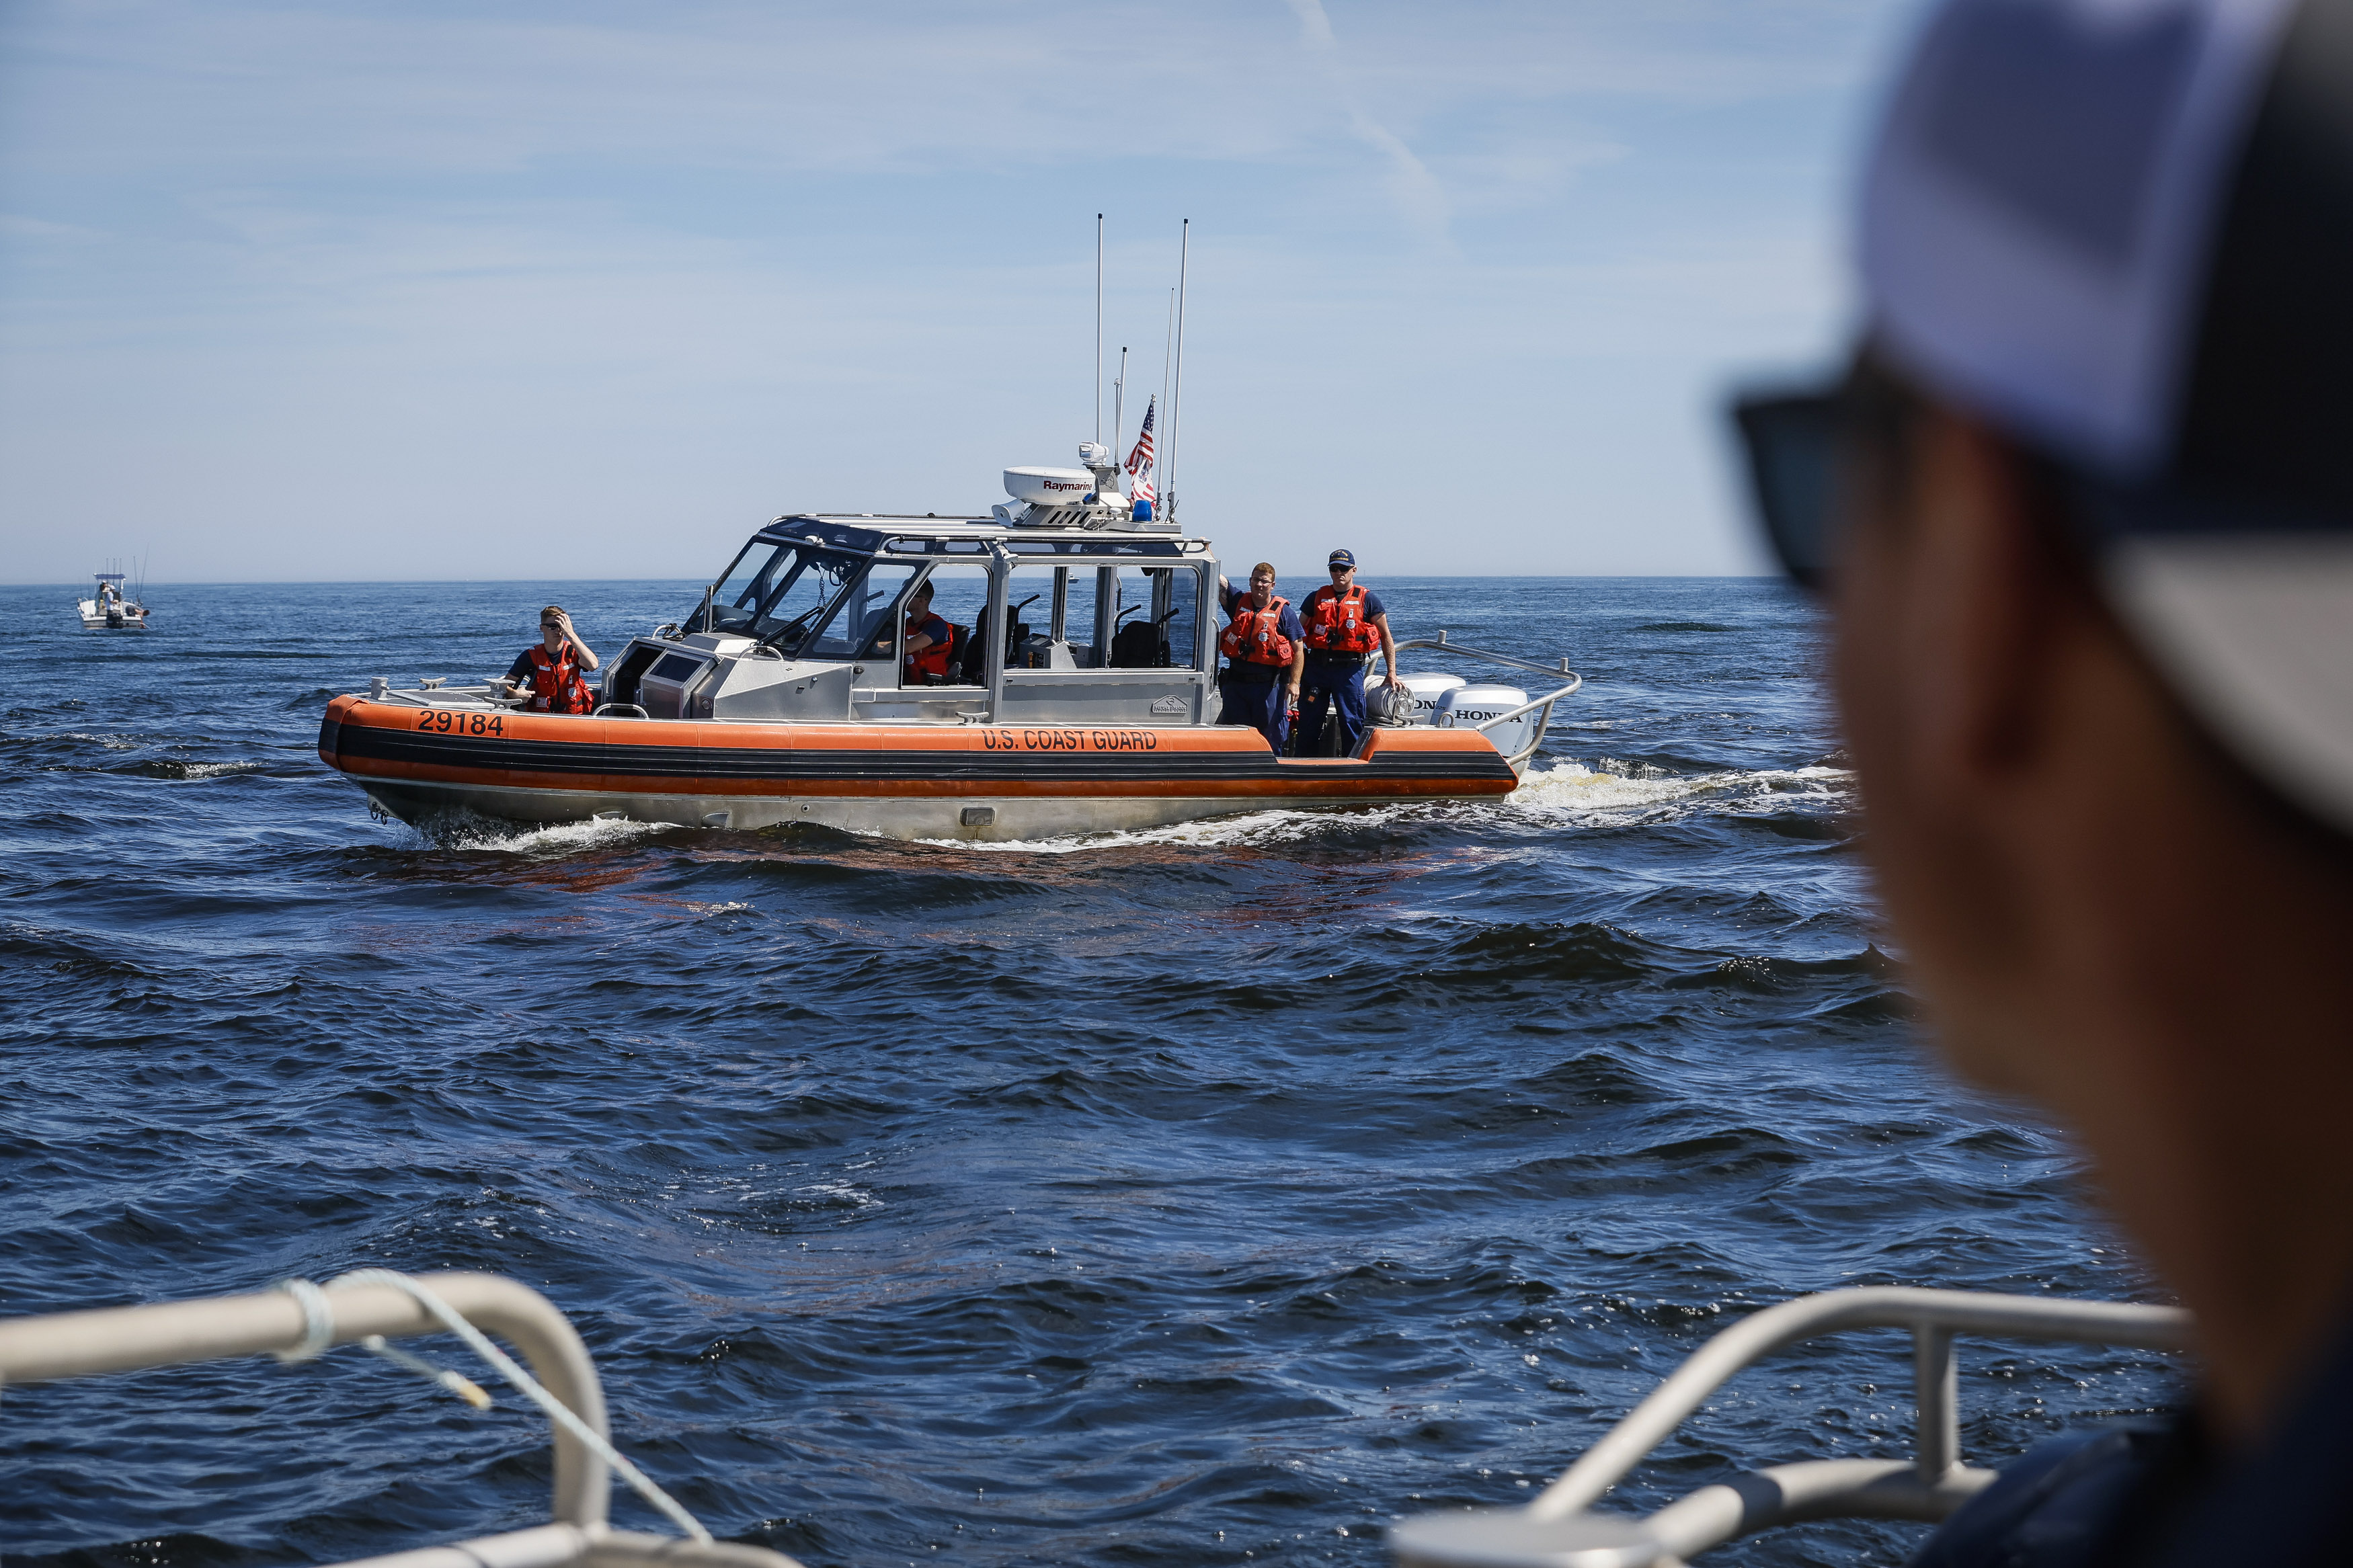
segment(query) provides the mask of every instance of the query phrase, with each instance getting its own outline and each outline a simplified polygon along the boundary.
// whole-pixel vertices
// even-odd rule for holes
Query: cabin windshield
[[[863,557],[836,550],[796,542],[769,545],[756,541],[740,554],[712,595],[710,621],[705,625],[700,605],[687,623],[687,629],[755,637],[789,652],[817,626],[844,585],[866,563]]]
[[[887,618],[916,573],[915,562],[872,562],[868,556],[797,542],[770,545],[755,542],[739,556],[712,596],[710,624],[704,626],[699,605],[686,629],[755,637],[793,657],[863,658],[880,646],[887,652],[895,637],[895,626]]]

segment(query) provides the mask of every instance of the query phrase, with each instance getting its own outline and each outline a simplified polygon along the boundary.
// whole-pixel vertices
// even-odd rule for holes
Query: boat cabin
[[[660,719],[783,722],[1195,725],[1215,721],[1219,565],[1208,542],[1124,517],[1100,506],[1027,507],[979,518],[786,515],[758,531],[684,619],[634,640],[608,668],[602,709]],[[927,589],[930,612],[952,628],[947,658],[910,659],[910,605]]]

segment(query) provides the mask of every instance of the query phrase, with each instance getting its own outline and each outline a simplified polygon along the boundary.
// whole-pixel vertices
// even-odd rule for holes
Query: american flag
[[[1135,499],[1150,501],[1155,500],[1154,488],[1149,477],[1154,468],[1154,443],[1153,431],[1156,396],[1148,403],[1136,443],[1125,465],[1125,470],[1134,479],[1129,489]]]

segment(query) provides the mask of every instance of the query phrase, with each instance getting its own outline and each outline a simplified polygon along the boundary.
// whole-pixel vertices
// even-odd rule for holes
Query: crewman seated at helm
[[[919,585],[911,596],[905,612],[905,648],[902,686],[943,684],[948,679],[954,644],[954,627],[944,618],[932,613],[933,585],[928,581]]]
[[[526,711],[585,715],[594,709],[594,697],[581,673],[600,668],[598,657],[578,638],[565,609],[553,604],[542,610],[540,623],[541,641],[519,655],[500,684],[513,692],[529,691]]]

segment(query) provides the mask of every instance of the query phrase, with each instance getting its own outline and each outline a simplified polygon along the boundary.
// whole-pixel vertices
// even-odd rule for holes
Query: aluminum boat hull
[[[1375,728],[1356,758],[1279,760],[1254,730],[1226,726],[782,724],[575,717],[380,702],[348,695],[331,703],[320,730],[321,760],[357,781],[378,805],[410,823],[458,809],[519,823],[555,823],[616,816],[637,821],[752,829],[796,821],[896,837],[1008,841],[1147,827],[1278,806],[1315,807],[1498,796],[1517,787],[1515,770],[1481,732],[1419,727]]]

